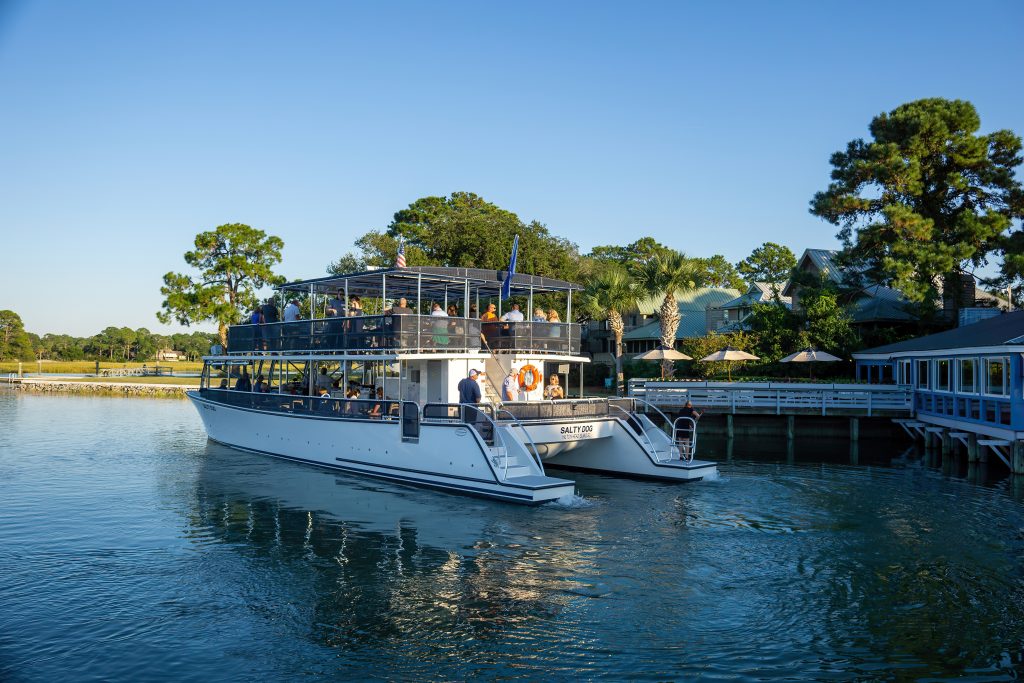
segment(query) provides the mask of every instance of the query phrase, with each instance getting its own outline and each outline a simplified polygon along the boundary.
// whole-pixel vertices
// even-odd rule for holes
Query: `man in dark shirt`
[[[265,323],[275,323],[279,322],[280,318],[278,309],[271,298],[268,298],[261,308]]]
[[[458,385],[459,397],[459,402],[463,404],[475,405],[480,403],[482,399],[480,388],[477,381],[478,371],[475,369],[470,369],[468,377],[460,381]]]

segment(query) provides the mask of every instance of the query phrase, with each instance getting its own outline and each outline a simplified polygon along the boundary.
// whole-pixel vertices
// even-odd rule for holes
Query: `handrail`
[[[697,427],[696,420],[690,417],[684,416],[680,416],[673,423],[672,439],[680,454],[680,460],[686,462],[692,462],[695,453],[697,442]],[[689,431],[691,436],[688,447],[685,449],[681,446],[678,434],[680,430],[679,425],[680,421],[684,421],[689,422],[691,426]]]
[[[480,336],[482,344],[487,350],[492,360],[494,360],[498,367],[504,370],[500,360],[488,343],[483,333],[481,332]],[[499,400],[499,406],[504,399],[500,390],[493,382],[489,374],[485,372],[485,378],[495,393]]]
[[[503,412],[508,414],[512,418],[513,424],[523,430],[529,442],[536,462],[541,471],[542,476],[544,474],[544,470],[539,453],[539,451],[529,432],[513,414],[504,408],[496,408],[496,414]],[[506,461],[507,463],[508,455],[506,450]]]
[[[664,413],[654,405],[647,401],[643,399],[631,397],[636,401],[655,410],[665,421],[665,425],[669,425],[673,422],[668,418],[666,414]]]
[[[659,463],[663,462],[660,457],[656,448],[644,429],[642,423],[640,431],[642,436],[646,442],[649,449],[655,460]],[[627,417],[627,426],[630,417],[634,415],[617,405],[612,406],[624,413]]]
[[[477,415],[483,415],[491,424],[493,433],[496,437],[501,439],[501,446],[505,451],[505,455],[503,464],[502,481],[507,481],[508,457],[508,447],[503,435],[499,432],[496,422],[485,412],[474,406],[466,404],[460,404],[460,411],[463,423],[472,429],[476,428],[465,419],[465,413],[467,408],[472,408]]]

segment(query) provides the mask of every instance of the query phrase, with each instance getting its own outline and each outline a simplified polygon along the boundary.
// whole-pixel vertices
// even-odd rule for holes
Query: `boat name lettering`
[[[560,428],[560,435],[565,440],[588,438],[594,433],[594,424],[584,424],[582,425],[565,425]]]

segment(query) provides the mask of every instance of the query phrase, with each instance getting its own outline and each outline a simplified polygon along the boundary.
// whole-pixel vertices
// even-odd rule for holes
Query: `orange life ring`
[[[519,384],[521,388],[528,392],[533,391],[543,381],[543,375],[535,366],[528,364],[521,368],[518,378]],[[526,378],[529,373],[530,379],[528,384]]]

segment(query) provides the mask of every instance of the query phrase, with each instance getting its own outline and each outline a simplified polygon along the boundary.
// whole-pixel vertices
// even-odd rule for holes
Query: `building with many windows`
[[[854,353],[858,379],[874,383],[895,383],[913,387],[916,419],[929,424],[1016,441],[1024,435],[1024,310],[1000,315],[963,327]]]

